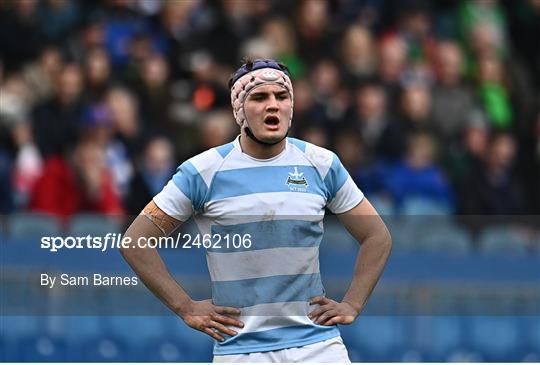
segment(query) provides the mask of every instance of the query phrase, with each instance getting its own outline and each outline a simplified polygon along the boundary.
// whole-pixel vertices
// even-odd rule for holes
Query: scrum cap
[[[233,108],[233,112],[236,122],[242,127],[248,127],[244,112],[244,102],[251,91],[260,86],[269,84],[273,84],[281,86],[287,90],[293,102],[293,91],[288,68],[284,65],[272,59],[256,59],[251,62],[247,62],[240,67],[231,77],[229,81],[229,87],[231,91],[231,103]],[[289,127],[291,122],[289,119]]]

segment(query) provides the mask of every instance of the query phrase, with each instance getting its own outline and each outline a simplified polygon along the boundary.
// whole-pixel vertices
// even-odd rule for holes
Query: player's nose
[[[271,95],[268,100],[268,102],[266,108],[268,110],[278,110],[279,108],[279,104],[276,96],[275,95]]]

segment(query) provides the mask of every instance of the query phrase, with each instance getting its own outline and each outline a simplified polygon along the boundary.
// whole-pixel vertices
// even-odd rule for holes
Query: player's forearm
[[[174,312],[182,317],[192,301],[189,296],[174,279],[170,274],[156,249],[154,248],[128,247],[130,248],[122,248],[121,252],[124,258],[143,282],[153,294],[157,296],[162,302]],[[123,236],[132,238],[132,242],[137,242],[139,237],[158,237],[164,234],[149,221],[147,217],[140,215],[135,220]]]
[[[343,300],[351,304],[360,314],[365,306],[373,290],[381,275],[391,250],[391,236],[385,228],[380,233],[370,236],[362,242],[362,247],[357,257],[355,266],[354,275],[350,286]]]

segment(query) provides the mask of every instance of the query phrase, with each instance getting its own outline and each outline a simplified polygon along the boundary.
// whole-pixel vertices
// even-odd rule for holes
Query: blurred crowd
[[[540,214],[540,0],[327,0],[282,1],[278,0],[0,0],[0,212],[37,211],[68,217],[76,213],[137,214],[164,185],[181,162],[205,149],[231,141],[239,132],[232,116],[227,80],[245,55],[278,59],[289,66],[295,91],[293,126],[290,135],[334,150],[365,194],[391,203],[398,213],[408,198],[423,198],[455,214]]]

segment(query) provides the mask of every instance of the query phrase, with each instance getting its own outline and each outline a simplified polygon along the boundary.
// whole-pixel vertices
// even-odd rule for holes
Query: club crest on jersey
[[[298,172],[298,168],[294,166],[294,172],[290,172],[288,173],[289,175],[286,183],[289,187],[291,191],[305,192],[307,190],[308,184],[308,183],[303,173]]]

